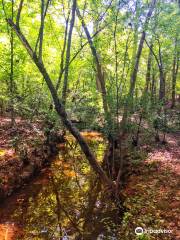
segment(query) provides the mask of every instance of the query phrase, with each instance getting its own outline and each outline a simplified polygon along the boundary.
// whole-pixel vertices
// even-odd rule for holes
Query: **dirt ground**
[[[180,133],[168,134],[166,139],[168,144],[163,145],[159,143],[151,146],[148,142],[151,143],[151,140],[146,139],[141,147],[150,150],[146,157],[145,161],[139,162],[134,161],[132,169],[133,174],[129,178],[127,185],[123,193],[126,199],[124,204],[128,210],[125,214],[125,219],[122,226],[121,233],[124,237],[123,239],[138,239],[134,233],[136,227],[141,227],[145,230],[170,230],[171,233],[164,233],[160,234],[156,233],[146,234],[139,239],[148,240],[148,239],[161,240],[180,240],[180,220],[179,216],[180,202],[180,192],[179,188],[180,184]]]

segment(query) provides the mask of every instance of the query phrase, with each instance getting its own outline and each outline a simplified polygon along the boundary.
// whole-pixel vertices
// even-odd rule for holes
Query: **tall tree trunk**
[[[21,31],[14,23],[11,19],[8,19],[8,21],[9,25],[13,28],[20,40],[23,45],[26,49],[31,58],[37,67],[44,78],[48,87],[54,102],[55,108],[63,123],[70,132],[75,138],[79,144],[86,157],[89,162],[90,165],[93,169],[100,177],[101,180],[111,188],[114,188],[114,184],[112,180],[108,178],[102,168],[98,163],[93,153],[90,149],[87,143],[80,133],[79,131],[72,123],[68,118],[68,117],[62,102],[58,97],[57,91],[56,90],[48,73],[47,72],[45,67],[42,61],[40,61],[36,54],[31,47],[29,43]]]
[[[132,108],[133,102],[134,91],[136,82],[137,75],[139,64],[141,53],[143,48],[143,44],[145,39],[145,32],[143,31],[138,48],[138,49],[136,57],[135,65],[133,71],[131,75],[130,82],[130,87],[126,102],[125,107],[121,124],[121,128],[125,131],[125,127],[127,123],[128,117],[128,115]]]
[[[84,30],[88,41],[91,49],[92,54],[95,60],[96,64],[98,79],[100,84],[102,99],[103,103],[103,107],[106,118],[106,120],[110,117],[109,112],[108,104],[107,102],[106,89],[104,75],[101,64],[99,59],[98,54],[95,47],[91,37],[89,31],[83,18],[80,13],[79,9],[77,7],[76,11],[77,15],[79,18],[82,24],[82,26]]]
[[[149,52],[147,66],[146,78],[145,91],[146,95],[148,92],[150,87],[151,77],[151,67],[152,57],[152,53],[150,49]],[[152,48],[152,43],[151,46]]]
[[[128,96],[133,98],[134,92],[137,76],[139,65],[140,58],[142,51],[145,38],[146,33],[145,32],[144,30],[143,33],[142,33],[138,48],[138,51],[137,51],[135,63],[133,71],[131,75],[130,82],[130,87]]]
[[[141,36],[138,48],[136,55],[135,62],[133,70],[131,74],[130,81],[130,87],[126,102],[124,111],[123,118],[121,124],[121,126],[124,132],[126,124],[128,119],[128,115],[131,110],[133,102],[134,91],[136,82],[139,65],[141,55],[143,47],[143,46],[145,39],[146,33],[145,31],[148,26],[149,21],[153,12],[156,2],[156,0],[152,0],[149,10],[146,17],[144,25],[144,29]]]
[[[120,8],[118,8],[116,12],[115,19],[115,25],[113,34],[114,40],[114,44],[115,60],[115,78],[116,94],[116,112],[117,124],[119,121],[119,90],[118,77],[119,79],[118,74],[118,55],[117,38],[117,34],[118,18]],[[119,128],[119,123],[118,126]]]
[[[177,49],[177,37],[175,40],[175,48],[173,61],[172,76],[172,103],[171,108],[174,108],[175,104],[175,100],[176,88],[176,81],[178,72],[179,64],[179,59]]]
[[[164,100],[165,96],[165,79],[164,72],[162,67],[161,65],[159,69],[160,74],[159,78],[160,76],[160,80],[159,95],[159,99],[160,101],[164,101],[165,99]]]
[[[69,29],[67,45],[66,56],[65,68],[64,77],[64,81],[62,93],[62,100],[65,107],[67,95],[68,79],[69,70],[70,54],[71,50],[72,34],[75,20],[76,4],[76,0],[73,0],[72,11],[72,15],[70,23],[70,29]]]
[[[158,37],[157,42],[158,40],[159,50],[159,65],[158,63],[159,71],[160,84],[159,89],[159,100],[163,102],[165,101],[165,79],[164,66],[162,58],[161,47],[161,45]]]
[[[156,82],[155,75],[155,71],[153,68],[152,74],[152,78],[151,93],[151,101],[153,104],[156,100]]]
[[[10,50],[11,48],[10,53],[11,51],[10,56],[10,60],[11,58],[10,64],[11,62],[10,67],[10,97],[11,101],[10,105],[11,111],[11,124],[13,127],[15,123],[15,119],[14,104],[14,34],[13,29],[11,29],[10,38]],[[11,16],[13,20],[14,17],[14,0],[12,0],[11,11]]]
[[[44,19],[45,21],[44,15],[45,5],[44,0],[41,0],[41,20],[40,33],[39,48],[39,58],[42,62],[42,58],[43,44],[44,30]]]
[[[134,28],[133,39],[133,47],[131,59],[131,71],[130,75],[132,75],[134,70],[136,59],[137,52],[138,46],[138,31],[139,25],[140,9],[140,3],[139,5],[140,1],[138,0],[136,0],[135,11],[134,26],[135,24]]]
[[[36,52],[39,45],[39,50],[38,55],[39,53],[39,59],[42,61],[43,42],[44,34],[44,29],[45,19],[49,5],[51,0],[47,0],[46,4],[45,6],[45,1],[43,0],[41,0],[41,22],[38,36],[35,47],[35,52]],[[20,2],[17,16],[16,21],[17,27],[19,27],[19,21],[23,5],[23,1],[22,3]]]
[[[161,45],[159,39],[160,38],[157,38],[158,43],[159,47],[158,54],[158,57],[155,53],[152,47],[148,44],[147,40],[145,40],[147,45],[152,53],[157,63],[159,71],[159,100],[162,102],[166,101],[165,100],[165,76],[163,63],[161,49]]]
[[[56,85],[56,89],[58,92],[59,86],[60,88],[61,81],[64,71],[64,58],[66,47],[67,38],[68,30],[69,19],[70,11],[66,20],[65,18],[66,24],[65,24],[64,39],[63,48],[61,53],[60,68],[58,79]],[[70,64],[69,62],[69,64],[68,67]]]

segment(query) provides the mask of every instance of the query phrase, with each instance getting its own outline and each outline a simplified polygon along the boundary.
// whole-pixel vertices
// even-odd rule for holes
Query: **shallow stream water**
[[[0,207],[0,240],[42,240],[46,239],[51,240],[94,240],[109,239],[114,240],[118,239],[117,234],[120,221],[120,217],[116,206],[107,194],[107,192],[101,184],[98,178],[92,171],[87,161],[76,142],[72,137],[68,136],[67,141],[65,145],[60,145],[59,155],[53,160],[51,166],[43,169],[39,176],[29,183],[25,185],[21,189],[6,200]],[[106,142],[100,134],[95,132],[87,132],[82,133],[95,153],[99,162],[102,162],[106,147]]]

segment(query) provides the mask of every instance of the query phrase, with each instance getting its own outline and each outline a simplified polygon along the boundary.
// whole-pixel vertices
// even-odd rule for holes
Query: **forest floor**
[[[26,120],[19,118],[16,119],[16,124],[12,128],[10,118],[1,116],[0,119],[0,201],[4,200],[8,196],[16,189],[20,187],[25,182],[29,181],[31,177],[37,173],[43,166],[44,164],[48,164],[50,157],[54,154],[51,148],[50,143],[47,144],[46,137],[44,133],[44,128],[43,123],[38,121],[31,123]],[[53,147],[56,146],[56,142],[52,142]]]
[[[144,232],[147,230],[170,230],[171,233],[164,233],[160,234],[156,233],[146,233],[136,238],[146,240],[150,239],[159,240],[180,240],[180,220],[179,216],[180,202],[180,189],[179,191],[180,181],[180,133],[175,133],[173,134],[168,134],[166,138],[167,144],[156,143],[148,136],[142,140],[139,149],[135,149],[134,153],[140,150],[142,157],[142,162],[138,158],[133,160],[132,169],[132,173],[128,180],[125,190],[122,191],[125,198],[124,204],[127,210],[126,209],[124,220],[120,232],[124,240],[135,239],[135,229],[139,227],[143,228]],[[143,159],[146,154],[145,160]]]
[[[126,210],[122,224],[119,231],[120,239],[127,240],[141,239],[144,240],[180,240],[180,221],[178,212],[180,208],[180,193],[179,189],[180,181],[180,165],[179,161],[180,157],[180,132],[166,134],[167,144],[155,143],[152,135],[142,135],[139,147],[132,150],[133,159],[131,165],[130,176],[125,187],[122,191],[125,200],[124,203]],[[24,144],[29,142],[31,147],[35,144],[33,148],[29,148],[28,155],[37,160],[40,157],[36,151],[34,153],[34,148],[40,145],[39,140],[44,141],[44,136],[41,129],[42,125],[38,123],[31,125],[17,118],[17,122],[18,130],[9,127],[11,121],[7,118],[0,118],[0,125],[0,186],[6,187],[6,182],[10,181],[11,175],[15,172],[19,174],[22,169],[22,165],[17,156],[14,149],[15,142],[11,141],[17,136],[17,130]],[[162,234],[153,233],[142,235],[138,238],[135,234],[135,229],[138,227],[142,227],[144,231],[155,230],[168,230],[172,233]],[[8,168],[4,169],[2,164],[9,163]],[[4,177],[7,173],[10,178]],[[26,176],[25,172],[23,172],[22,177]],[[11,184],[19,184],[15,182]],[[0,232],[4,232],[1,228]],[[47,159],[47,153],[45,153],[46,157]]]

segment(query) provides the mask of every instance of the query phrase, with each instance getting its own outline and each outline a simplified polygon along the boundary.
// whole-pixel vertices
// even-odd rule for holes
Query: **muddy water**
[[[92,172],[84,156],[80,150],[77,144],[72,137],[68,137],[66,144],[60,146],[59,154],[53,162],[50,167],[43,169],[41,174],[30,183],[26,185],[18,192],[6,200],[4,204],[0,206],[0,240],[12,240],[16,239],[27,240],[37,240],[48,239],[55,240],[59,239],[66,240],[76,240],[115,239],[119,239],[117,236],[118,226],[120,222],[120,217],[116,206],[107,195],[107,191],[104,189],[96,175]],[[83,133],[100,162],[102,161],[106,146],[105,141],[100,134],[92,132],[90,133]]]

